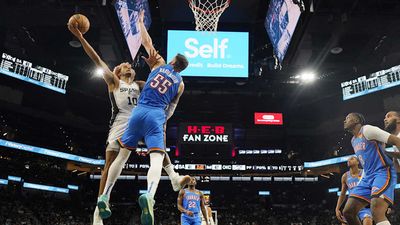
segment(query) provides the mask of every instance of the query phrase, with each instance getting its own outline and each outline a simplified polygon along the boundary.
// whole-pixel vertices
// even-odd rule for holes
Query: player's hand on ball
[[[191,217],[193,217],[193,215],[194,215],[192,211],[186,211],[186,214]]]
[[[68,28],[72,34],[78,38],[82,37],[82,33],[78,30],[78,24],[76,23],[69,23],[67,24]]]

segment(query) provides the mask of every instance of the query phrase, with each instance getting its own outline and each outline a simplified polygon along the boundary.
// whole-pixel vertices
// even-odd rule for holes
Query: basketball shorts
[[[366,218],[372,218],[372,216],[371,209],[369,208],[364,208],[360,210],[358,214],[358,218],[359,218],[361,222]]]
[[[128,149],[132,150],[136,149],[138,143],[143,137],[149,151],[149,152],[153,152],[157,151],[161,152],[165,152],[164,135],[164,125],[166,122],[166,117],[165,110],[159,108],[147,106],[139,105],[133,109],[131,116],[128,122],[128,125],[124,133],[120,139],[118,139],[120,145]]]
[[[181,225],[200,225],[202,224],[201,217],[197,214],[196,214],[192,217],[185,215],[187,214],[182,214],[181,217]]]
[[[397,182],[397,174],[394,167],[387,167],[377,171],[371,174],[365,174],[357,186],[351,191],[350,197],[355,198],[366,201],[366,202],[370,203],[372,198],[381,198],[386,200],[390,204],[388,205],[393,205],[394,197],[394,192],[395,186]]]
[[[109,133],[107,139],[107,144],[111,143],[111,142],[115,141],[122,136],[128,124],[129,117],[128,116],[124,116],[120,115],[122,116],[117,116],[115,120],[113,122],[110,127]]]

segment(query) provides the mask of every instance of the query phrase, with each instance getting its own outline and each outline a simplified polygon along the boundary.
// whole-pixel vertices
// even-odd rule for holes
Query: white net
[[[217,31],[219,19],[222,14],[229,5],[231,0],[189,0],[189,5],[193,12],[195,18],[196,26],[196,31]]]

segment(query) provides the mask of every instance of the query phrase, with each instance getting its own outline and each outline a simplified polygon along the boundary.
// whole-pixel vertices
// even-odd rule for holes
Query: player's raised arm
[[[346,198],[346,193],[348,189],[346,182],[347,178],[347,173],[345,173],[342,175],[341,182],[341,192],[339,197],[338,198],[335,210],[337,219],[342,223],[346,223],[343,220],[344,217],[343,216],[341,210],[340,212],[340,208]]]
[[[209,225],[208,213],[207,212],[204,201],[204,196],[202,192],[201,191],[200,198],[200,205],[203,216],[205,219],[207,225]]]
[[[141,35],[142,43],[146,50],[149,55],[153,52],[157,52],[156,51],[153,45],[152,40],[145,27],[144,22],[144,10],[140,11],[138,20],[137,24]],[[164,59],[157,53],[158,57],[159,56],[156,64],[154,64],[152,68],[149,68],[152,70],[162,65],[166,64]]]
[[[167,119],[168,120],[174,113],[180,98],[184,91],[184,85],[183,81],[182,81],[179,87],[178,92],[174,99],[173,100],[169,105],[166,111]]]
[[[80,42],[81,43],[84,50],[94,63],[104,71],[103,73],[103,77],[108,86],[111,90],[118,86],[119,84],[119,80],[100,57],[97,53],[87,41],[83,36],[82,34],[77,28],[76,24],[68,24],[68,28],[75,37],[77,37]]]
[[[400,149],[400,138],[397,137],[375,126],[367,125],[366,124],[363,128],[363,133],[364,137],[368,140],[375,140],[384,143],[388,144],[393,145]],[[393,157],[400,158],[400,152],[390,152],[386,151],[387,154]]]

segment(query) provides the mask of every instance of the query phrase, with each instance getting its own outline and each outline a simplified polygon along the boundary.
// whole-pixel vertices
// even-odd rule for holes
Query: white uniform
[[[213,225],[215,224],[213,219],[212,215],[208,215],[208,216],[209,221],[209,225]],[[201,212],[201,218],[202,222],[201,225],[206,225],[206,221],[205,218]],[[206,206],[206,207],[207,215],[208,213],[208,206]]]
[[[128,123],[132,110],[137,106],[137,102],[140,94],[140,90],[139,85],[135,82],[129,84],[121,80],[119,82],[119,87],[112,92],[109,92],[109,95],[112,107],[112,116],[110,122],[110,127],[109,134],[107,140],[107,144],[111,146],[106,150],[111,150],[118,151],[119,148],[116,140],[122,136]]]

